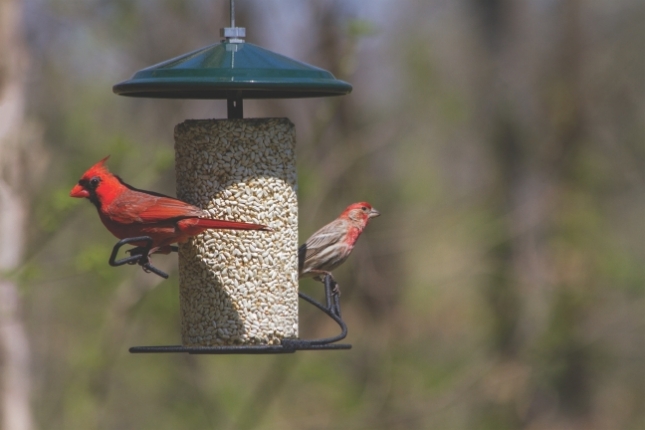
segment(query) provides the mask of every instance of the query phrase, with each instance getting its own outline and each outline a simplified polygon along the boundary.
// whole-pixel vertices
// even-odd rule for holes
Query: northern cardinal
[[[299,278],[310,277],[322,281],[326,275],[331,275],[331,271],[343,263],[350,255],[356,242],[371,218],[377,217],[381,214],[367,202],[359,202],[348,206],[337,218],[314,233],[298,250],[299,264]],[[334,291],[338,292],[337,285]]]
[[[240,222],[211,219],[206,218],[208,213],[197,207],[174,198],[157,193],[137,189],[123,182],[119,177],[111,174],[105,165],[109,155],[86,171],[70,193],[70,197],[87,198],[96,206],[101,220],[107,229],[115,236],[120,239],[142,236],[149,236],[153,240],[150,253],[155,252],[168,253],[172,243],[185,242],[189,237],[197,235],[207,229],[260,230],[271,230],[267,227],[262,225]],[[133,243],[138,246],[144,246],[144,243]]]

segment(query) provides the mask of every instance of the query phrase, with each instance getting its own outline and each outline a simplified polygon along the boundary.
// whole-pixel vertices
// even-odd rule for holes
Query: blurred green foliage
[[[93,205],[67,197],[83,170],[110,154],[109,168],[134,186],[174,195],[173,127],[186,119],[225,117],[224,102],[132,99],[112,95],[111,87],[141,68],[217,41],[217,28],[228,25],[227,3],[207,0],[142,2],[85,0],[81,2],[24,0],[25,30],[31,54],[28,114],[43,130],[43,179],[28,192],[30,225],[28,251],[18,274],[32,353],[34,412],[38,428],[47,429],[489,429],[637,429],[645,427],[645,342],[644,156],[642,78],[643,52],[633,39],[643,37],[642,4],[627,1],[555,2],[552,7],[472,0],[453,2],[357,2],[238,1],[238,23],[246,26],[252,42],[332,71],[355,86],[352,94],[338,99],[245,101],[248,116],[288,116],[297,127],[301,242],[353,201],[368,200],[383,214],[368,227],[350,260],[336,272],[353,350],[345,352],[303,352],[290,356],[221,356],[129,355],[128,346],[179,344],[178,282],[174,256],[155,256],[155,262],[172,276],[165,282],[135,267],[110,268],[106,263],[115,239],[102,228]],[[333,324],[303,304],[300,330],[303,337],[325,336],[336,329]],[[301,288],[320,297],[320,284],[306,280]]]

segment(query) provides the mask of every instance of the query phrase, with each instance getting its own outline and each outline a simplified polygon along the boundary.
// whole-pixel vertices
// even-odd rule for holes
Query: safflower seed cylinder
[[[206,210],[214,218],[268,225],[273,231],[248,231],[208,230],[179,246],[179,271],[182,344],[188,346],[279,344],[281,339],[298,337],[297,211],[295,151],[295,127],[285,118],[266,119],[188,120],[175,127],[177,197]]]

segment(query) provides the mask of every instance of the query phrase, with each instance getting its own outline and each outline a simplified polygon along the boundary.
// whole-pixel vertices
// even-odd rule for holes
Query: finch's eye
[[[100,178],[96,177],[92,177],[94,178],[90,179],[89,183],[92,188],[96,188],[99,184],[100,182]]]
[[[364,206],[360,209],[363,211],[367,211],[369,209],[365,206]]]

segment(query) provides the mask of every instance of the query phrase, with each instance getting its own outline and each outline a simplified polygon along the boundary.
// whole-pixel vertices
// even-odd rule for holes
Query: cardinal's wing
[[[147,224],[192,217],[198,217],[203,216],[203,211],[196,207],[180,200],[164,195],[136,190],[128,190],[115,199],[112,203],[106,210],[114,221],[128,224],[137,222]]]

